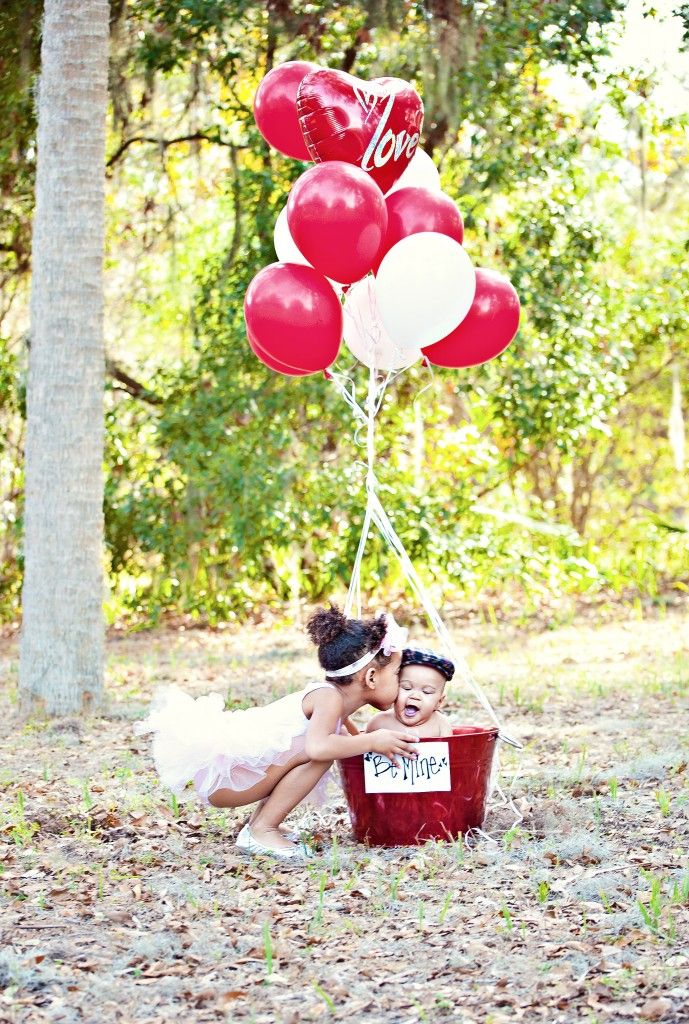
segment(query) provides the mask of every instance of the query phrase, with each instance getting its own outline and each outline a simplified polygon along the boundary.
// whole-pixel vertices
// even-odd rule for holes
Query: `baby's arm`
[[[440,729],[439,736],[442,737],[453,736],[453,729],[451,721],[442,713],[436,710],[435,714],[440,725]]]
[[[341,695],[333,690],[322,688],[311,693],[312,712],[305,736],[305,753],[310,760],[319,761],[327,761],[344,758],[372,751],[383,754],[396,763],[396,754],[415,758],[414,737],[399,731],[382,729],[373,734],[364,733],[354,736],[338,735],[335,731],[338,720],[343,717],[343,704]]]

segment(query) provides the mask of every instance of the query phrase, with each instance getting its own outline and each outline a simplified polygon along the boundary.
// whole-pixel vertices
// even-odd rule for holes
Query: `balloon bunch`
[[[468,368],[500,355],[518,331],[520,302],[509,280],[492,270],[475,269],[463,246],[463,218],[453,201],[442,192],[435,163],[418,146],[423,120],[423,102],[410,84],[398,78],[377,78],[368,83],[345,73],[297,60],[278,65],[264,77],[255,95],[254,112],[257,126],[268,143],[287,156],[316,162],[297,179],[275,226],[274,242],[278,261],[257,273],[245,294],[245,318],[249,343],[256,356],[273,370],[296,377],[327,369],[336,359],[342,338],[356,358],[369,367],[391,371],[411,364],[423,355],[433,365]]]

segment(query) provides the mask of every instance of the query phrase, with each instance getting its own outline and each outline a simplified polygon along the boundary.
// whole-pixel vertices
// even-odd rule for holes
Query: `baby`
[[[367,732],[384,728],[397,730],[401,724],[420,737],[436,738],[452,735],[452,724],[438,709],[443,705],[445,684],[454,676],[454,666],[452,662],[429,650],[405,648],[402,654],[398,695],[392,708],[377,715],[367,724]]]

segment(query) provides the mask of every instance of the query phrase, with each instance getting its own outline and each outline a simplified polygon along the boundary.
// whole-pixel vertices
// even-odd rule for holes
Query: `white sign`
[[[450,791],[451,786],[448,742],[436,742],[422,743],[417,746],[418,757],[413,759],[397,755],[401,767],[396,766],[384,755],[372,752],[364,753],[364,784],[366,793],[412,793]]]

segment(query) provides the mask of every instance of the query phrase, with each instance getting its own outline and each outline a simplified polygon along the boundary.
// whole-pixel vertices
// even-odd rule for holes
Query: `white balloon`
[[[279,262],[307,265],[310,265],[308,260],[302,254],[294,241],[288,226],[287,217],[286,206],[280,213],[277,218],[274,230],[274,247]]]
[[[411,365],[421,355],[420,348],[415,352],[409,349],[403,350],[393,343],[381,322],[376,303],[374,277],[366,277],[351,287],[346,294],[343,311],[344,317],[343,337],[346,344],[354,356],[366,366],[384,370],[393,370]]]
[[[412,159],[403,173],[400,177],[386,194],[388,196],[401,188],[414,187],[421,187],[433,192],[441,192],[440,176],[435,164],[431,157],[418,146]]]
[[[312,266],[299,250],[291,234],[288,224],[286,207],[284,207],[276,220],[274,231],[274,247],[279,262]],[[342,297],[343,291],[341,284],[328,278],[328,280],[338,297]]]
[[[476,280],[473,265],[465,250],[456,240],[438,232],[421,232],[403,238],[390,249],[383,259],[376,277],[375,292],[381,320],[394,344],[404,349],[419,349],[441,340],[457,327],[467,315],[474,299]]]

